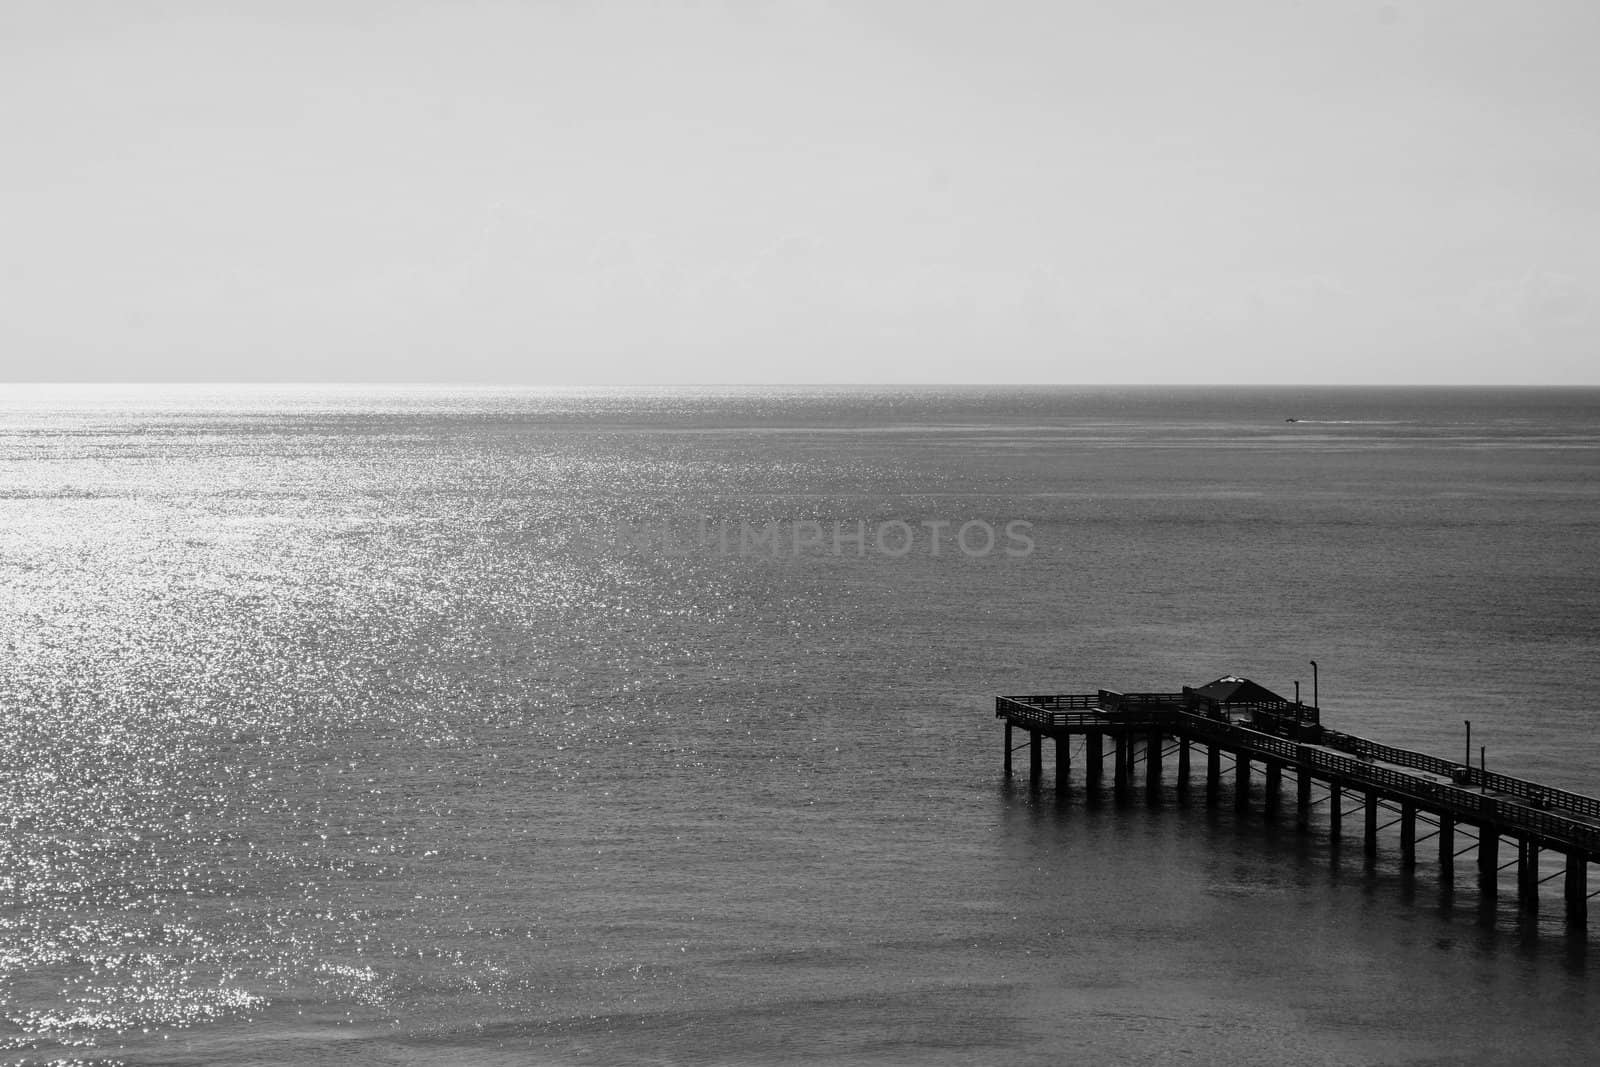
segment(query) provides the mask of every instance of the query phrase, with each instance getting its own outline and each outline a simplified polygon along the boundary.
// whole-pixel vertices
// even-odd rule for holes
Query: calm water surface
[[[1600,794],[1600,749],[1588,690],[1600,661],[1600,391],[1154,390],[589,390],[8,387],[0,400],[0,1057],[11,1063],[1148,1063],[1587,1063],[1600,1032],[1596,935],[1567,936],[1554,881],[1536,918],[1460,884],[1445,898],[1428,857],[1407,881],[1387,844],[1375,865],[1312,836],[1165,798],[1121,808],[1004,783],[994,693],[1176,688],[1239,672],[1287,695],[1318,659],[1325,721],[1391,742],[1455,756],[1468,717],[1492,767]],[[951,539],[962,524],[1030,523],[1031,553],[966,554]],[[901,521],[916,535],[903,555],[877,551],[871,532]],[[771,523],[781,540],[741,553],[739,535]]]

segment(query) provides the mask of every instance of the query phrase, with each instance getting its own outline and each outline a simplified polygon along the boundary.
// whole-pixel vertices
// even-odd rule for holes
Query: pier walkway
[[[1234,798],[1240,808],[1249,806],[1251,777],[1258,765],[1264,777],[1266,813],[1278,815],[1285,772],[1296,780],[1296,826],[1308,831],[1314,807],[1326,804],[1329,837],[1342,839],[1345,819],[1359,813],[1365,853],[1376,856],[1380,830],[1399,824],[1402,867],[1409,870],[1416,866],[1418,845],[1436,838],[1440,878],[1453,885],[1455,859],[1475,850],[1481,892],[1497,894],[1499,871],[1515,864],[1519,904],[1526,910],[1538,910],[1539,885],[1563,874],[1567,922],[1580,927],[1587,922],[1588,864],[1600,854],[1600,800],[1325,728],[1315,707],[1277,699],[1228,704],[1187,686],[1179,693],[1098,693],[997,697],[994,714],[1006,722],[1005,774],[1013,775],[1013,752],[1028,748],[1030,783],[1042,781],[1043,739],[1054,739],[1056,787],[1063,795],[1070,787],[1072,738],[1083,737],[1085,786],[1092,792],[1101,790],[1107,744],[1112,754],[1112,787],[1118,798],[1128,795],[1142,763],[1147,793],[1159,796],[1167,757],[1174,756],[1179,797],[1187,796],[1196,755],[1204,759],[1206,803],[1218,802],[1226,759],[1235,782]],[[1564,869],[1540,878],[1541,854],[1558,853]],[[1012,743],[1017,729],[1028,734],[1023,746]],[[1516,855],[1501,863],[1501,842]]]

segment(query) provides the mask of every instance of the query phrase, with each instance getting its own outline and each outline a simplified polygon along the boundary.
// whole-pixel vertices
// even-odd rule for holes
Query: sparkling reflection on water
[[[1553,906],[1532,920],[1460,890],[1446,906],[1381,862],[1371,870],[1310,841],[1166,804],[1121,810],[998,786],[999,736],[985,709],[995,690],[1164,686],[1240,670],[1283,690],[1316,654],[1340,724],[1400,743],[1453,753],[1464,703],[1502,765],[1593,793],[1591,728],[1570,687],[1596,665],[1595,423],[1565,394],[1496,421],[1482,397],[1384,397],[1331,397],[1356,415],[1285,440],[1278,396],[1031,393],[193,390],[13,398],[0,419],[4,663],[0,665],[4,1019],[0,1044],[13,1058],[188,1062],[345,1057],[352,1061],[746,1062],[804,1056],[839,1062],[1058,1062],[1063,1058],[1340,1062],[1522,1053],[1572,1063],[1589,1039],[1586,952],[1572,952]],[[667,516],[759,521],[1030,520],[1039,549],[1027,559],[661,552],[615,542],[617,527]],[[1514,1042],[1501,1025],[1509,1011],[1529,1021]]]

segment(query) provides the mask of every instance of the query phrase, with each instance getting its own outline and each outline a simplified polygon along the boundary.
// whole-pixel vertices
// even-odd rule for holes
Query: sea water
[[[352,1064],[1588,1063],[1600,1028],[1593,973],[1600,936],[1568,933],[1554,880],[1536,916],[1477,890],[1468,856],[1446,894],[1427,842],[1409,878],[1387,833],[1375,862],[1330,843],[1320,814],[1310,834],[1176,796],[1119,806],[1083,796],[1080,747],[1072,792],[1005,779],[994,694],[1176,689],[1236,673],[1309,701],[1337,728],[1459,759],[1471,734],[1489,768],[1600,794],[1593,693],[1600,650],[1600,391],[1304,389],[564,389],[9,386],[0,400],[0,1057],[10,1063]]]

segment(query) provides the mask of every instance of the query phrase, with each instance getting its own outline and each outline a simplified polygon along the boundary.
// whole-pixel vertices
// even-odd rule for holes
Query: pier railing
[[[1289,763],[1307,766],[1351,782],[1377,786],[1400,797],[1436,807],[1446,805],[1462,817],[1541,834],[1593,852],[1600,852],[1600,825],[1571,818],[1568,814],[1600,819],[1600,800],[1509,776],[1482,772],[1427,754],[1380,744],[1354,735],[1324,730],[1317,744],[1356,756],[1351,758],[1231,722],[1184,710],[1185,694],[1121,694],[1103,690],[1095,694],[997,697],[995,714],[1020,725],[1069,733],[1103,729],[1165,728],[1208,739],[1252,755],[1268,755]],[[1394,768],[1399,766],[1451,778],[1451,783],[1430,781]],[[1514,797],[1532,804],[1507,803],[1461,784]]]
[[[1324,730],[1322,744],[1389,763],[1413,768],[1448,777],[1455,781],[1521,798],[1542,807],[1561,810],[1600,819],[1600,799],[1493,772],[1488,772],[1426,754],[1380,744],[1358,736]]]
[[[1590,851],[1600,850],[1600,827],[1549,811],[1513,804],[1501,804],[1497,798],[1453,785],[1426,781],[1392,768],[1340,756],[1225,722],[1184,714],[1183,725],[1189,732],[1293,763],[1305,764],[1352,781],[1379,786],[1404,797],[1432,805],[1449,804],[1465,817],[1492,820],[1559,839]],[[1400,763],[1390,755],[1409,755],[1426,761],[1436,758],[1366,741],[1363,754],[1388,763]],[[1544,795],[1555,792],[1519,779],[1505,779]],[[1594,804],[1594,798],[1564,794]],[[1459,766],[1440,760],[1449,767]],[[1424,765],[1415,769],[1432,770]]]
[[[1179,711],[1169,704],[1155,701],[1127,701],[1127,694],[1109,694],[1103,691],[1099,694],[1078,695],[997,697],[995,715],[1025,725],[1056,729],[1079,729],[1114,726],[1120,728],[1169,722]],[[1152,696],[1138,693],[1137,697]]]
[[[1099,706],[1097,694],[1067,694],[1063,695],[1045,695],[1002,697],[997,697],[997,716],[999,702],[1005,702],[1014,705],[1024,705],[1030,708],[1051,710],[1092,709]]]

